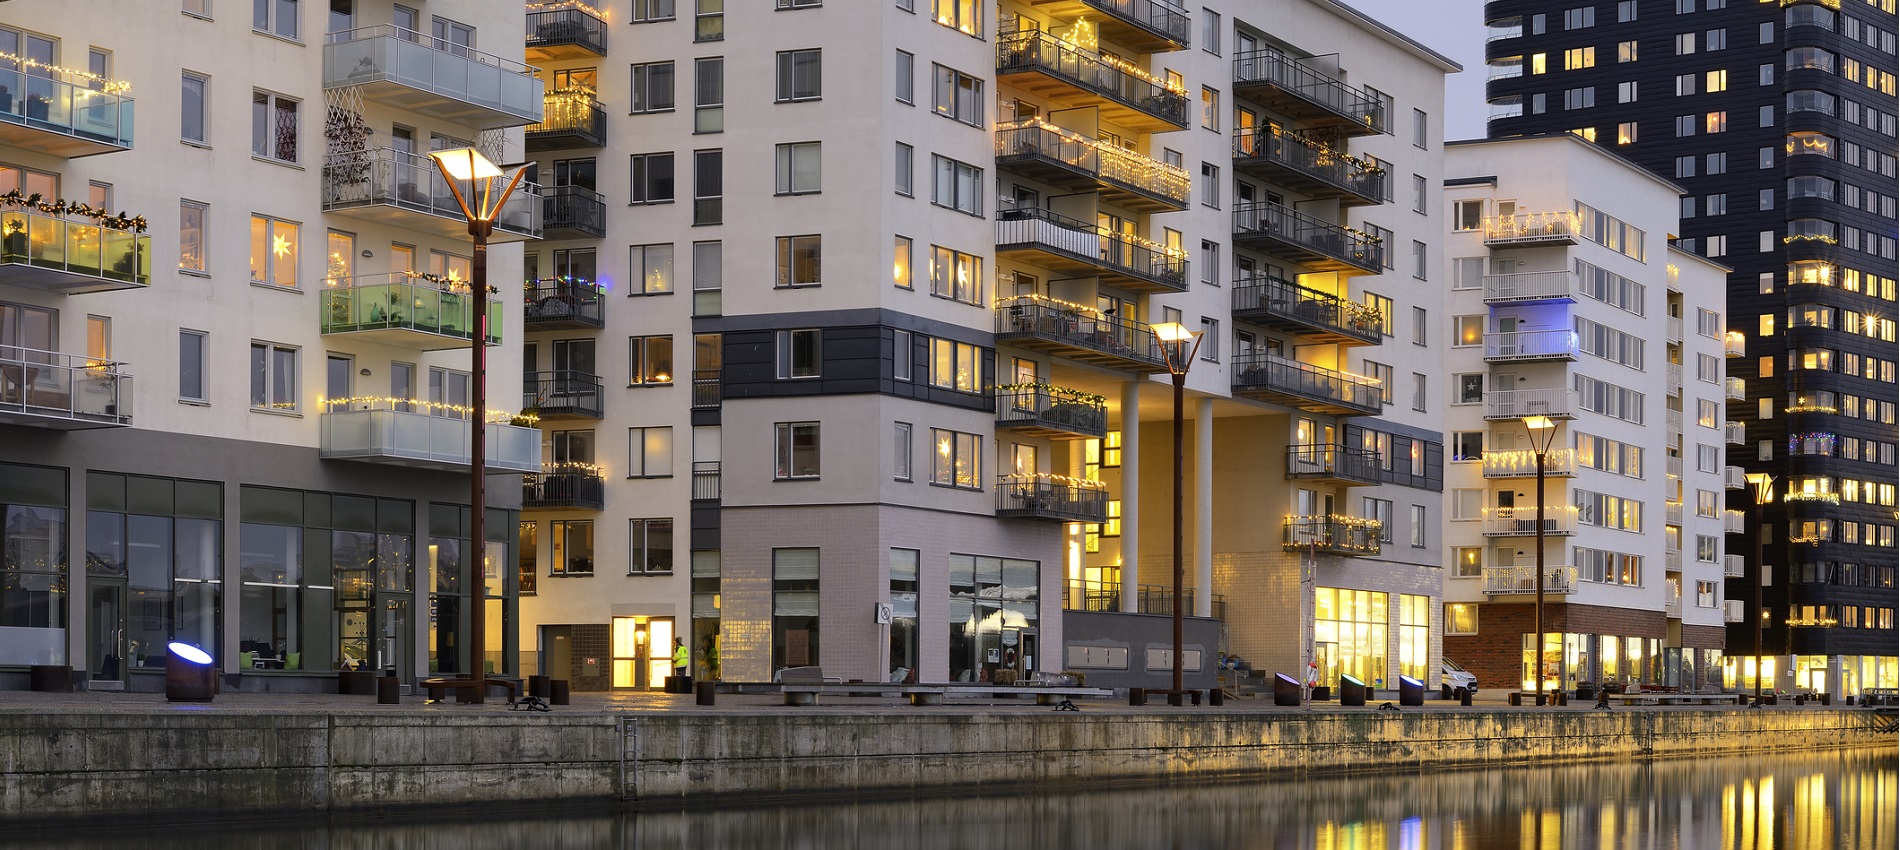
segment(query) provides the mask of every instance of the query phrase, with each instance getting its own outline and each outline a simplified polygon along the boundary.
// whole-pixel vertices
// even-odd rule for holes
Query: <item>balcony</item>
[[[1723,574],[1725,578],[1744,578],[1745,570],[1743,556],[1738,554],[1724,554],[1723,559]]]
[[[1738,446],[1746,444],[1746,428],[1745,423],[1736,421],[1725,422],[1724,429],[1725,445]]]
[[[524,292],[524,331],[597,329],[604,327],[604,293],[601,287],[584,281],[569,281],[558,277],[528,282]]]
[[[1117,316],[1103,315],[1089,307],[1030,296],[1017,296],[998,300],[995,312],[995,332],[997,342],[1139,375],[1166,372],[1166,363],[1149,325]]]
[[[82,78],[60,79],[66,75],[44,68],[0,71],[0,144],[63,158],[74,158],[127,150],[133,147],[134,99]]]
[[[1744,378],[1738,377],[1729,377],[1724,379],[1725,399],[1729,401],[1747,401],[1747,396]]]
[[[1379,204],[1390,196],[1390,176],[1385,169],[1371,162],[1352,157],[1318,139],[1273,125],[1237,130],[1232,138],[1235,169],[1260,174],[1272,181],[1315,198],[1336,198],[1345,206]]]
[[[1002,125],[995,135],[995,154],[998,167],[1029,176],[1065,190],[1078,192],[1097,191],[1105,201],[1139,212],[1148,213],[1184,210],[1188,207],[1190,182],[1187,171],[1035,119]]]
[[[1674,438],[1679,437],[1683,429],[1683,416],[1681,410],[1665,409],[1665,428],[1667,435]],[[1673,438],[1671,443],[1672,447],[1679,447]]]
[[[1115,581],[1072,580],[1065,581],[1064,608],[1068,610],[1103,611],[1123,611],[1123,584]],[[1173,588],[1168,585],[1143,585],[1135,586],[1135,608],[1131,613],[1169,615],[1173,614]],[[1225,621],[1226,611],[1224,595],[1214,594],[1210,600],[1210,608],[1213,619]],[[1191,613],[1195,608],[1195,592],[1193,587],[1183,587],[1183,595],[1186,604],[1183,609],[1185,616],[1195,616]]]
[[[1190,19],[1185,10],[1149,0],[1030,0],[1033,6],[1061,20],[1085,18],[1094,26],[1099,37],[1139,53],[1163,52],[1188,49],[1190,36]]]
[[[1681,571],[1683,562],[1682,553],[1679,545],[1665,541],[1664,566],[1667,571],[1677,572]]]
[[[1684,338],[1682,318],[1677,316],[1668,316],[1665,323],[1665,343],[1680,345]]]
[[[1666,474],[1669,478],[1680,479],[1683,473],[1683,459],[1679,456],[1668,456],[1665,465]]]
[[[1741,623],[1746,621],[1746,615],[1743,600],[1724,600],[1724,623]]]
[[[1738,331],[1730,331],[1725,334],[1724,341],[1724,348],[1726,357],[1746,357],[1746,338],[1744,334]]]
[[[326,400],[320,426],[321,434],[320,457],[452,472],[467,472],[470,464],[470,428],[466,410],[416,401],[374,398]],[[541,431],[531,426],[508,424],[509,416],[493,415],[485,430],[485,468],[495,472],[538,472],[541,468]]]
[[[1335,129],[1347,137],[1390,133],[1384,102],[1376,97],[1302,64],[1277,50],[1266,49],[1236,55],[1234,62],[1234,86],[1237,93],[1314,126]]]
[[[1567,387],[1550,388],[1492,391],[1485,394],[1487,420],[1520,419],[1527,416],[1540,415],[1555,419],[1576,419],[1579,405],[1575,391]]]
[[[1485,334],[1485,361],[1490,362],[1544,361],[1573,361],[1577,359],[1577,338],[1574,331],[1566,329],[1544,329]]]
[[[534,78],[528,65],[391,25],[380,25],[328,34],[323,52],[324,88],[359,87],[363,98],[450,123],[483,129],[515,127],[534,123],[542,119],[542,81]]]
[[[1495,247],[1529,247],[1547,245],[1575,245],[1581,230],[1579,219],[1574,212],[1563,211],[1487,217],[1481,221],[1485,245]]]
[[[1724,477],[1725,489],[1732,490],[1744,490],[1749,489],[1749,483],[1746,478],[1742,467],[1731,465],[1725,466]]]
[[[132,376],[125,373],[126,363],[0,344],[0,424],[66,431],[122,427],[132,423]]]
[[[1506,478],[1535,477],[1539,471],[1535,453],[1527,450],[1488,451],[1482,457],[1484,478]],[[1544,454],[1543,470],[1546,476],[1573,477],[1577,474],[1574,454],[1571,449],[1556,449]]]
[[[1679,501],[1670,500],[1665,502],[1665,518],[1666,524],[1679,527],[1683,524],[1684,516],[1684,505]]]
[[[542,238],[551,240],[567,239],[599,238],[604,236],[605,203],[603,195],[578,186],[562,185],[542,188]]]
[[[1234,356],[1231,363],[1233,392],[1237,395],[1319,413],[1346,415],[1356,414],[1373,415],[1383,410],[1382,389],[1377,380],[1263,353]]]
[[[718,502],[722,499],[722,461],[693,461],[691,469],[692,480],[691,499],[695,501]]]
[[[1255,277],[1236,280],[1233,290],[1233,318],[1285,331],[1318,341],[1350,345],[1376,345],[1382,342],[1383,317],[1376,310],[1346,300],[1332,294],[1308,288],[1273,277]]]
[[[150,284],[151,238],[128,229],[70,220],[30,209],[18,208],[0,212],[0,283],[58,294],[81,294],[143,288]]]
[[[1382,525],[1378,521],[1339,515],[1288,516],[1283,523],[1283,550],[1293,552],[1313,552],[1317,554],[1357,555],[1376,555],[1381,552]]]
[[[1330,223],[1271,202],[1260,201],[1235,206],[1233,217],[1235,242],[1252,248],[1301,263],[1317,271],[1353,271],[1376,274],[1382,270],[1386,248],[1378,238]]]
[[[1574,271],[1552,270],[1483,276],[1484,300],[1486,304],[1549,302],[1575,302],[1578,285],[1578,276]]]
[[[1484,593],[1488,595],[1534,595],[1538,592],[1537,583],[1538,568],[1533,564],[1502,567],[1488,567],[1483,569]],[[1543,593],[1548,594],[1571,594],[1577,590],[1578,573],[1575,567],[1547,564],[1544,568]]]
[[[1043,32],[1029,31],[1000,36],[998,44],[997,71],[1002,81],[1065,107],[1092,106],[1099,109],[1102,120],[1148,134],[1189,128],[1187,93],[1169,89],[1163,82],[1122,61],[1111,63],[1097,54]]]
[[[1064,440],[1103,438],[1107,430],[1106,399],[1102,396],[1077,390],[1038,383],[997,386],[995,390],[996,430],[1009,430],[1025,436]]]
[[[996,224],[996,255],[1032,263],[1054,272],[1079,277],[1095,277],[1107,283],[1140,292],[1186,292],[1187,260],[1154,243],[1098,229],[1094,223],[1073,219],[1037,207],[1000,210]]]
[[[1682,617],[1682,599],[1678,596],[1673,596],[1664,599],[1664,611],[1666,618],[1679,619]]]
[[[328,335],[352,335],[370,342],[416,350],[440,350],[467,347],[475,332],[472,295],[464,283],[438,280],[411,272],[396,272],[333,280],[322,290],[320,303],[321,333]],[[487,344],[499,346],[503,311],[498,299],[487,300]]]
[[[1380,484],[1379,459],[1373,452],[1330,445],[1294,445],[1287,448],[1286,459],[1286,478],[1352,486]]]
[[[1746,523],[1743,512],[1739,510],[1724,510],[1723,514],[1725,534],[1742,534],[1746,532]]]
[[[1535,536],[1538,528],[1536,508],[1501,508],[1485,509],[1483,519],[1483,532],[1486,537],[1508,537]],[[1566,505],[1552,505],[1545,509],[1543,527],[1545,535],[1562,536],[1572,536],[1576,534],[1577,512],[1574,507]]]
[[[529,372],[524,377],[522,409],[533,413],[543,420],[601,419],[603,415],[601,383],[598,376],[588,372],[573,370]]]
[[[588,464],[565,463],[553,465],[548,471],[523,474],[522,479],[522,510],[602,510],[604,503],[604,477],[599,467]]]
[[[525,51],[528,62],[539,62],[606,57],[607,29],[602,20],[581,4],[542,3],[533,5],[526,15],[526,34]]]
[[[457,200],[432,159],[428,156],[384,148],[331,156],[323,168],[323,211],[450,238],[466,239],[467,221]],[[541,206],[538,187],[526,182],[518,186],[502,209],[490,239],[490,244],[539,238]]]
[[[1106,486],[1098,482],[1039,474],[1015,474],[999,476],[997,483],[995,516],[1002,518],[1017,518],[1069,522],[1101,523],[1108,519],[1108,492]]]
[[[1675,363],[1666,363],[1665,366],[1667,394],[1678,396],[1682,395],[1683,383],[1683,369],[1681,364]]]
[[[527,152],[539,152],[601,147],[605,144],[606,125],[603,108],[590,89],[549,91],[544,98],[543,116],[539,122],[528,126],[525,131],[524,144]]]
[[[722,381],[720,369],[694,369],[692,375],[692,387],[691,410],[717,410],[721,407],[722,395]]]

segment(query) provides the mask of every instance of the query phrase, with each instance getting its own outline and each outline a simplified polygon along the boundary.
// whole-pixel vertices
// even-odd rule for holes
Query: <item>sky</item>
[[[1448,140],[1479,138],[1484,137],[1488,108],[1484,99],[1485,66],[1484,61],[1485,28],[1483,21],[1483,0],[1343,0],[1348,5],[1463,65],[1465,71],[1447,77],[1444,136]]]

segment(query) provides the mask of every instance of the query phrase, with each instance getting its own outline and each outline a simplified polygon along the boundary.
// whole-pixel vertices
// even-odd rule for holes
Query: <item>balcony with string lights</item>
[[[1096,191],[1103,201],[1140,213],[1178,211],[1188,208],[1191,181],[1185,170],[1103,142],[1062,127],[1033,118],[1000,125],[995,136],[996,166],[1072,192]]]
[[[528,62],[541,62],[605,57],[607,53],[607,28],[604,22],[605,13],[577,0],[555,0],[555,2],[526,3],[526,29],[525,54]]]
[[[1166,52],[1187,49],[1190,42],[1190,16],[1183,8],[1151,0],[1029,0],[1033,7],[1072,27],[1087,26],[1092,30],[1091,36],[1106,39],[1116,45],[1140,53]]]
[[[361,220],[390,225],[449,238],[466,239],[468,219],[434,161],[427,155],[386,148],[334,153],[327,158],[322,172],[322,211]],[[539,239],[542,231],[542,198],[538,186],[524,182],[509,196],[496,219],[489,244]]]
[[[1185,90],[1122,59],[1096,52],[1093,48],[1041,31],[1002,32],[997,45],[997,74],[1001,83],[1051,101],[1058,107],[1095,107],[1103,120],[1142,133],[1167,132],[1189,128],[1188,101]]]
[[[129,150],[133,147],[134,101],[127,95],[131,84],[84,71],[38,62],[30,58],[0,54],[10,68],[0,71],[0,144],[63,158],[74,158]]]
[[[373,343],[424,351],[466,348],[475,333],[473,296],[467,283],[456,278],[407,271],[328,279],[319,299],[322,334],[328,335],[349,335]],[[488,299],[488,345],[500,345],[503,309],[499,299]]]

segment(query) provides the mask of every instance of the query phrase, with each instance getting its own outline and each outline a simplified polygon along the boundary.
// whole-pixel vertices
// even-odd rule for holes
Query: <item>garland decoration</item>
[[[34,209],[47,215],[60,216],[66,215],[90,218],[103,227],[118,230],[129,230],[135,233],[143,233],[147,227],[147,220],[142,216],[131,216],[122,211],[115,215],[106,209],[96,208],[82,202],[59,200],[45,200],[39,192],[26,195],[16,189],[0,195],[0,206]]]

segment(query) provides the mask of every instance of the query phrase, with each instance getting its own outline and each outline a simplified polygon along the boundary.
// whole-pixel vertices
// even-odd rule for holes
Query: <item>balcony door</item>
[[[596,159],[589,158],[558,160],[553,163],[553,186],[573,186],[591,191],[597,191],[596,178]]]
[[[434,48],[459,56],[468,57],[474,52],[476,29],[470,25],[440,17],[433,17],[431,33],[435,40]]]
[[[429,401],[439,405],[448,405],[458,407],[467,407],[470,402],[470,375],[464,372],[454,371],[438,367],[431,367],[429,373]],[[442,407],[436,407],[431,411],[434,415],[460,418],[460,414]]]
[[[592,339],[554,340],[553,347],[553,367],[557,380],[564,383],[571,380],[590,384],[596,373],[596,341]]]

